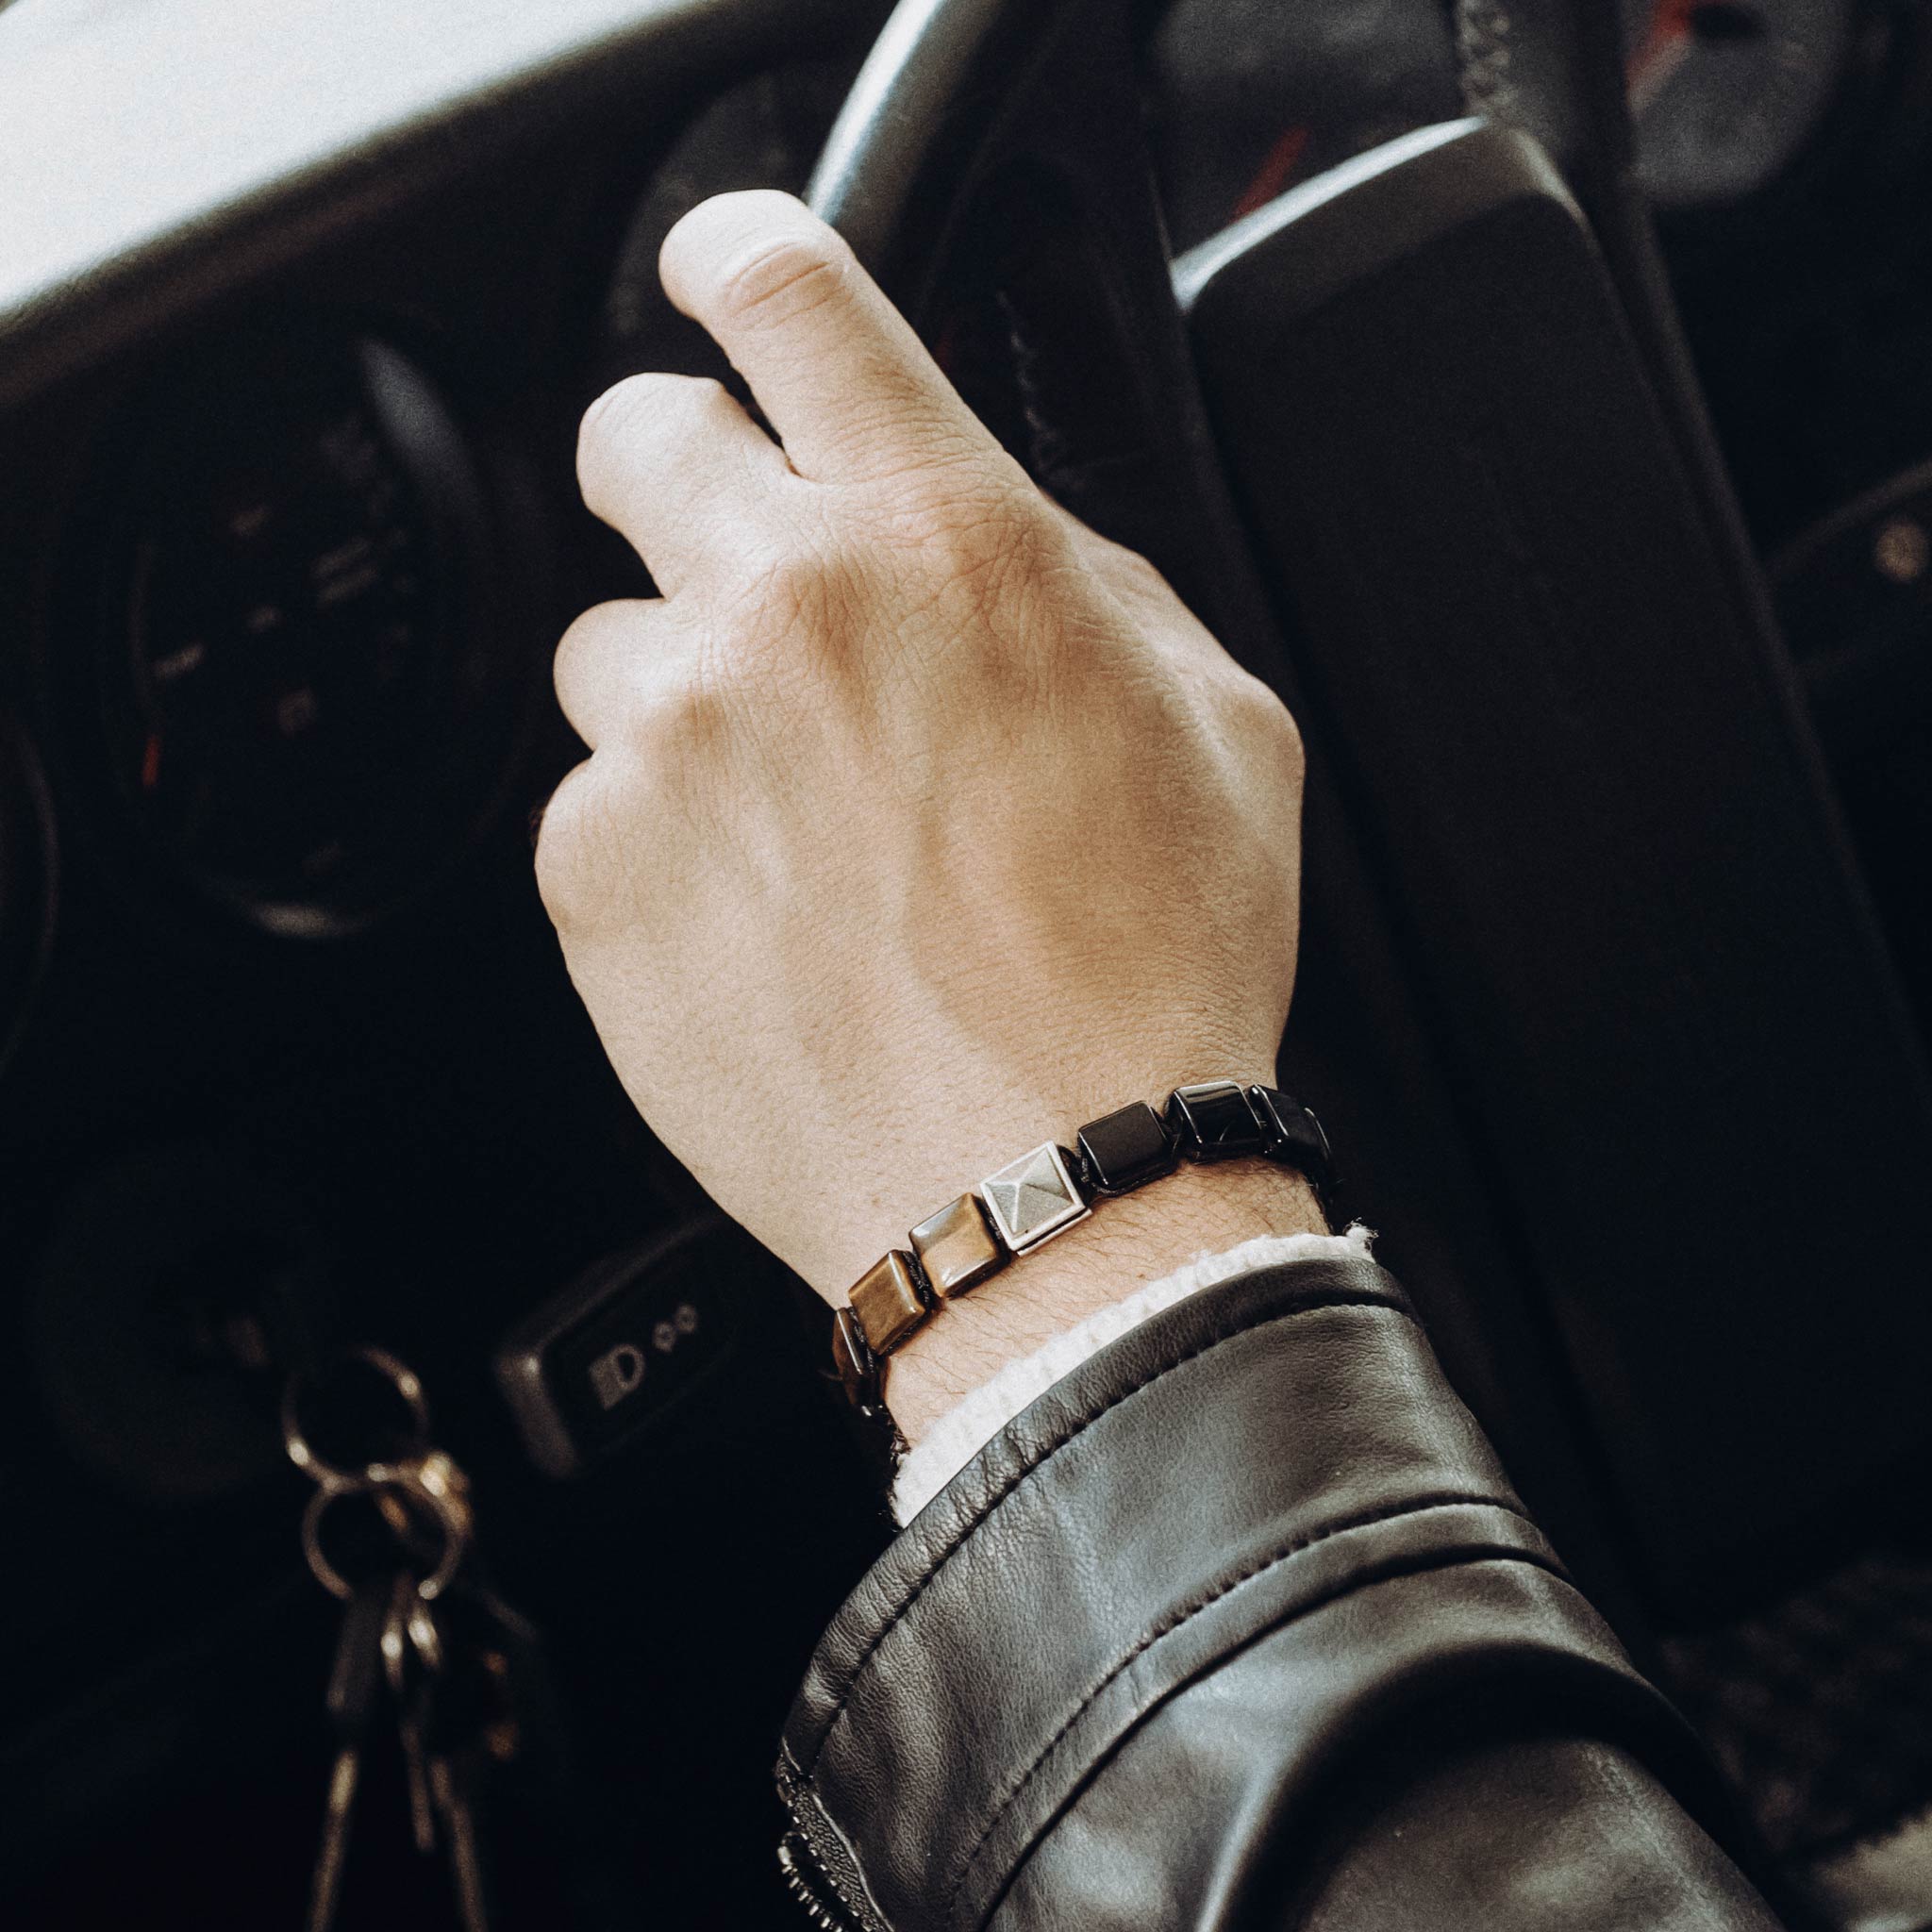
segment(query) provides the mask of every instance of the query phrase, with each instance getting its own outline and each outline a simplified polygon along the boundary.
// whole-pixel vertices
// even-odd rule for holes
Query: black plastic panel
[[[1919,1052],[1776,675],[1736,618],[1590,233],[1536,147],[1522,137],[1465,123],[1409,140],[1294,193],[1179,267],[1209,403],[1255,531],[1299,600],[1307,731],[1336,763],[1401,922],[1471,1124],[1547,1298],[1657,1599],[1678,1611],[1726,1594],[1733,1565],[1794,1532],[1924,1440],[1932,1324],[1923,1234],[1932,1180],[1932,1137]]]

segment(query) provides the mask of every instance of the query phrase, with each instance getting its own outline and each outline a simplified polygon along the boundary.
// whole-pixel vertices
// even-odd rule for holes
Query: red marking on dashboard
[[[1271,145],[1257,171],[1234,206],[1229,218],[1234,221],[1256,211],[1281,193],[1289,183],[1302,158],[1311,137],[1311,130],[1304,125],[1286,129]]]
[[[157,788],[159,776],[162,741],[158,734],[150,734],[145,743],[141,772],[141,784],[143,791],[152,791]]]

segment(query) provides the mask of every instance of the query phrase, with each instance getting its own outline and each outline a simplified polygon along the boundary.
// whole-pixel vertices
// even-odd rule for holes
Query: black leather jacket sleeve
[[[1717,1845],[1724,1806],[1693,1738],[1630,1664],[1512,1493],[1491,1449],[1447,1385],[1396,1283],[1373,1263],[1320,1261],[1262,1270],[1191,1296],[1088,1360],[1002,1431],[901,1535],[854,1592],[823,1640],[786,1728],[778,1777],[794,1823],[783,1856],[822,1924],[876,1928],[1765,1928],[1778,1923]]]

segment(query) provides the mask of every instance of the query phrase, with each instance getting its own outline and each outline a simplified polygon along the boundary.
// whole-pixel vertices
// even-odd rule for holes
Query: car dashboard
[[[425,8],[313,0],[270,9],[21,0],[0,10],[0,1540],[10,1554],[0,1608],[0,1914],[10,1926],[97,1924],[162,1900],[180,1923],[291,1924],[307,1885],[329,1751],[321,1698],[337,1609],[305,1567],[298,1526],[308,1487],[284,1456],[277,1407],[289,1371],[347,1344],[387,1349],[421,1375],[436,1440],[469,1472],[492,1580],[546,1635],[577,1760],[568,1796],[506,1857],[507,1924],[568,1901],[556,1924],[788,1924],[766,1772],[780,1719],[817,1631],[888,1533],[859,1441],[825,1394],[811,1297],[709,1207],[633,1112],[573,992],[531,878],[533,817],[581,753],[549,696],[549,653],[577,610],[650,588],[639,565],[574,499],[575,425],[601,388],[639,368],[710,369],[709,350],[655,288],[655,245],[684,207],[734,186],[800,186],[883,10],[871,0],[588,0]],[[1922,1020],[1932,1001],[1932,9],[1902,0],[1740,0],[1624,8],[1640,142],[1687,331],[1881,915]],[[1430,0],[1179,0],[1146,11],[1147,123],[1176,250],[1348,156],[1459,109],[1445,16]],[[590,1411],[534,1419],[515,1377],[616,1280],[660,1301],[665,1394],[619,1426]],[[395,1831],[372,1830],[358,1925],[438,1922],[447,1903]]]

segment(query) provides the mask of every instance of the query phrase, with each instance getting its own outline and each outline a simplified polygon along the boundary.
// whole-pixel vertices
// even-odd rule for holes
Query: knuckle
[[[1294,783],[1299,784],[1306,769],[1305,747],[1297,723],[1285,703],[1269,685],[1242,671],[1239,690],[1245,709],[1258,736],[1287,771]]]
[[[722,384],[712,377],[663,374],[641,378],[652,385],[649,400],[654,432],[671,440],[685,440],[712,432],[720,421],[736,414],[737,407]]]
[[[962,594],[982,610],[1014,593],[1024,594],[1046,584],[1068,562],[1070,547],[1058,528],[1034,507],[998,494],[950,518],[934,547],[935,561],[947,572]]]
[[[660,387],[660,378],[650,375],[632,375],[607,389],[591,402],[581,420],[578,441],[579,465],[588,457],[598,458],[609,451],[624,447]]]
[[[1067,540],[1041,506],[1020,493],[977,480],[910,499],[898,513],[898,540],[934,570],[978,596],[991,586],[1023,574],[1046,571],[1061,561]]]
[[[1111,546],[1113,554],[1110,560],[1125,578],[1147,594],[1174,596],[1172,587],[1163,573],[1143,554],[1116,544]]]
[[[808,641],[830,642],[841,626],[839,618],[853,603],[853,570],[842,552],[825,545],[798,542],[772,550],[757,566],[750,584],[751,631],[753,638],[796,637],[802,632]]]
[[[739,325],[763,328],[786,325],[844,297],[853,258],[849,247],[829,228],[818,229],[761,239],[721,265],[715,278],[715,300],[722,316]]]
[[[591,698],[597,684],[596,668],[612,651],[623,651],[632,644],[637,621],[635,601],[611,601],[586,608],[567,627],[557,644],[552,662],[552,689],[568,714],[574,704]]]
[[[661,881],[660,832],[667,823],[689,818],[718,783],[746,708],[730,684],[691,672],[657,681],[630,702],[594,756],[574,768],[546,803],[539,824],[534,859],[539,897],[559,935],[569,941],[608,925]]]
[[[590,405],[579,424],[575,465],[579,488],[587,505],[595,512],[610,503],[617,479],[642,416],[646,394],[639,388],[649,379],[634,375],[606,391]]]
[[[632,605],[623,600],[614,600],[589,607],[571,622],[560,638],[556,654],[556,666],[560,680],[565,666],[598,649],[610,635],[629,627]]]
[[[722,385],[710,378],[655,372],[630,375],[606,391],[590,405],[580,424],[577,446],[577,473],[586,496],[607,492],[644,445],[687,437],[733,406]]]
[[[586,822],[592,789],[591,761],[585,760],[568,773],[542,807],[534,858],[537,886],[544,910],[560,934],[580,929],[587,908],[589,877],[584,857],[587,849]]]
[[[736,712],[728,683],[713,667],[707,675],[686,675],[662,683],[632,711],[624,735],[643,770],[663,784],[685,784],[717,761],[735,731]]]

